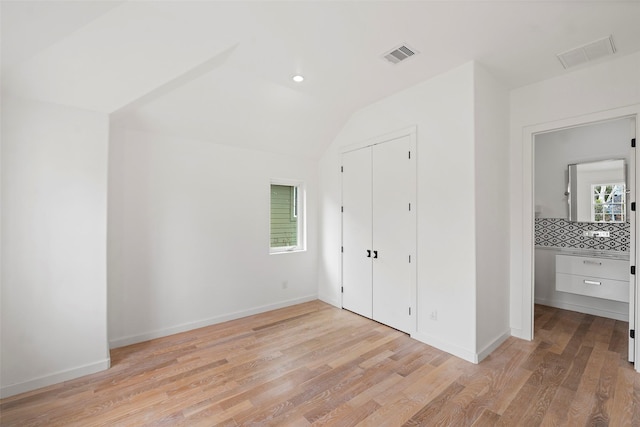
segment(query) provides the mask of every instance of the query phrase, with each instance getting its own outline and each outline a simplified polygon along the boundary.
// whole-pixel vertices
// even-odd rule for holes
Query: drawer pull
[[[601,282],[597,281],[587,280],[582,281],[586,284],[593,285],[601,285]]]
[[[584,260],[583,262],[584,264],[593,265],[602,265],[602,262],[588,260]]]

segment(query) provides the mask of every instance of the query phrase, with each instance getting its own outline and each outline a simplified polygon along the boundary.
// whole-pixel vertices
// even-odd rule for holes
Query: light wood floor
[[[113,350],[111,370],[2,400],[0,404],[2,425],[127,426],[152,425],[225,426],[248,425],[340,425],[399,426],[403,425],[488,426],[501,425],[640,426],[640,376],[625,359],[627,323],[539,306],[535,310],[536,340],[531,342],[511,338],[479,365],[473,365],[409,338],[403,333],[316,301]]]

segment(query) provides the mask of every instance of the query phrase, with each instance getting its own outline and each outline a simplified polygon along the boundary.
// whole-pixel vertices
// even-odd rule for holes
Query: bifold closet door
[[[343,299],[342,304],[344,308],[372,319],[372,212],[372,172],[371,147],[342,154],[343,168],[342,177],[343,181],[342,222],[343,234],[342,238],[343,276]]]
[[[373,261],[373,319],[402,331],[411,331],[411,317],[409,312],[411,304],[411,271],[410,267],[411,243],[415,236],[411,236],[412,224],[412,216],[410,203],[413,199],[411,181],[410,136],[405,137],[374,146],[372,154],[373,173],[372,191],[373,247],[375,254]]]

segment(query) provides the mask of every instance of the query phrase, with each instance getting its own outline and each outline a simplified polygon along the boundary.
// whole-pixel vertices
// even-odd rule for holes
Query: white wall
[[[484,357],[500,343],[510,336],[509,323],[509,267],[507,261],[509,257],[509,199],[508,186],[509,168],[508,145],[509,95],[507,89],[480,65],[476,65],[474,86],[475,90],[474,102],[475,116],[475,190],[476,232],[476,328],[477,334],[476,351],[480,354],[480,358]]]
[[[510,95],[511,110],[510,125],[510,180],[511,204],[510,273],[510,321],[513,335],[530,339],[532,334],[532,300],[533,296],[532,273],[533,245],[532,241],[533,207],[533,190],[532,175],[533,155],[531,137],[532,130],[544,131],[606,118],[613,118],[617,114],[625,115],[636,110],[640,99],[640,53],[635,53],[589,67],[566,73],[562,76],[513,90]]]
[[[567,166],[571,164],[609,159],[624,159],[627,166],[629,165],[630,143],[629,136],[635,123],[631,117],[622,119],[582,126],[536,135],[534,146],[535,183],[535,206],[538,218],[568,218],[567,198],[564,194],[567,187]]]
[[[119,346],[313,299],[317,296],[317,179],[315,163],[295,158],[183,138],[157,135],[113,128],[111,140],[109,182],[109,339],[112,346]],[[302,180],[306,183],[308,247],[306,252],[269,255],[270,178]]]
[[[1,363],[1,395],[7,396],[109,368],[106,316],[106,214],[108,119],[106,115],[48,104],[3,97],[2,106],[2,256]]]
[[[468,360],[476,360],[476,226],[475,203],[476,157],[474,145],[474,104],[475,64],[469,63],[362,109],[352,116],[320,161],[320,237],[319,298],[341,307],[340,248],[341,225],[340,218],[341,183],[340,178],[340,154],[343,147],[417,124],[418,213],[418,245],[417,329],[416,338]],[[505,127],[506,95],[505,103],[495,116]],[[486,127],[478,133],[485,143],[494,130]],[[438,205],[447,209],[433,209],[434,188],[441,189],[444,185],[447,191],[436,190]],[[498,171],[482,184],[491,185],[502,174]],[[493,155],[493,148],[480,152],[478,160]],[[490,90],[491,84],[482,76],[483,90]],[[506,257],[504,265],[497,274],[502,275],[506,269]],[[437,311],[437,320],[430,320],[431,313]],[[498,253],[505,252],[498,241]],[[509,328],[504,320],[501,332]],[[499,286],[506,288],[506,279]],[[491,98],[483,91],[481,97]],[[505,155],[498,155],[497,162]]]

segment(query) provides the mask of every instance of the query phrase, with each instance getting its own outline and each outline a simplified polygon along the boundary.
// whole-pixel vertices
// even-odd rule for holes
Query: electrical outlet
[[[436,311],[432,311],[430,315],[430,319],[436,321],[437,321],[437,319],[438,315],[437,310]]]
[[[287,289],[288,287],[288,280],[287,282],[286,280],[282,282],[282,289]]]

